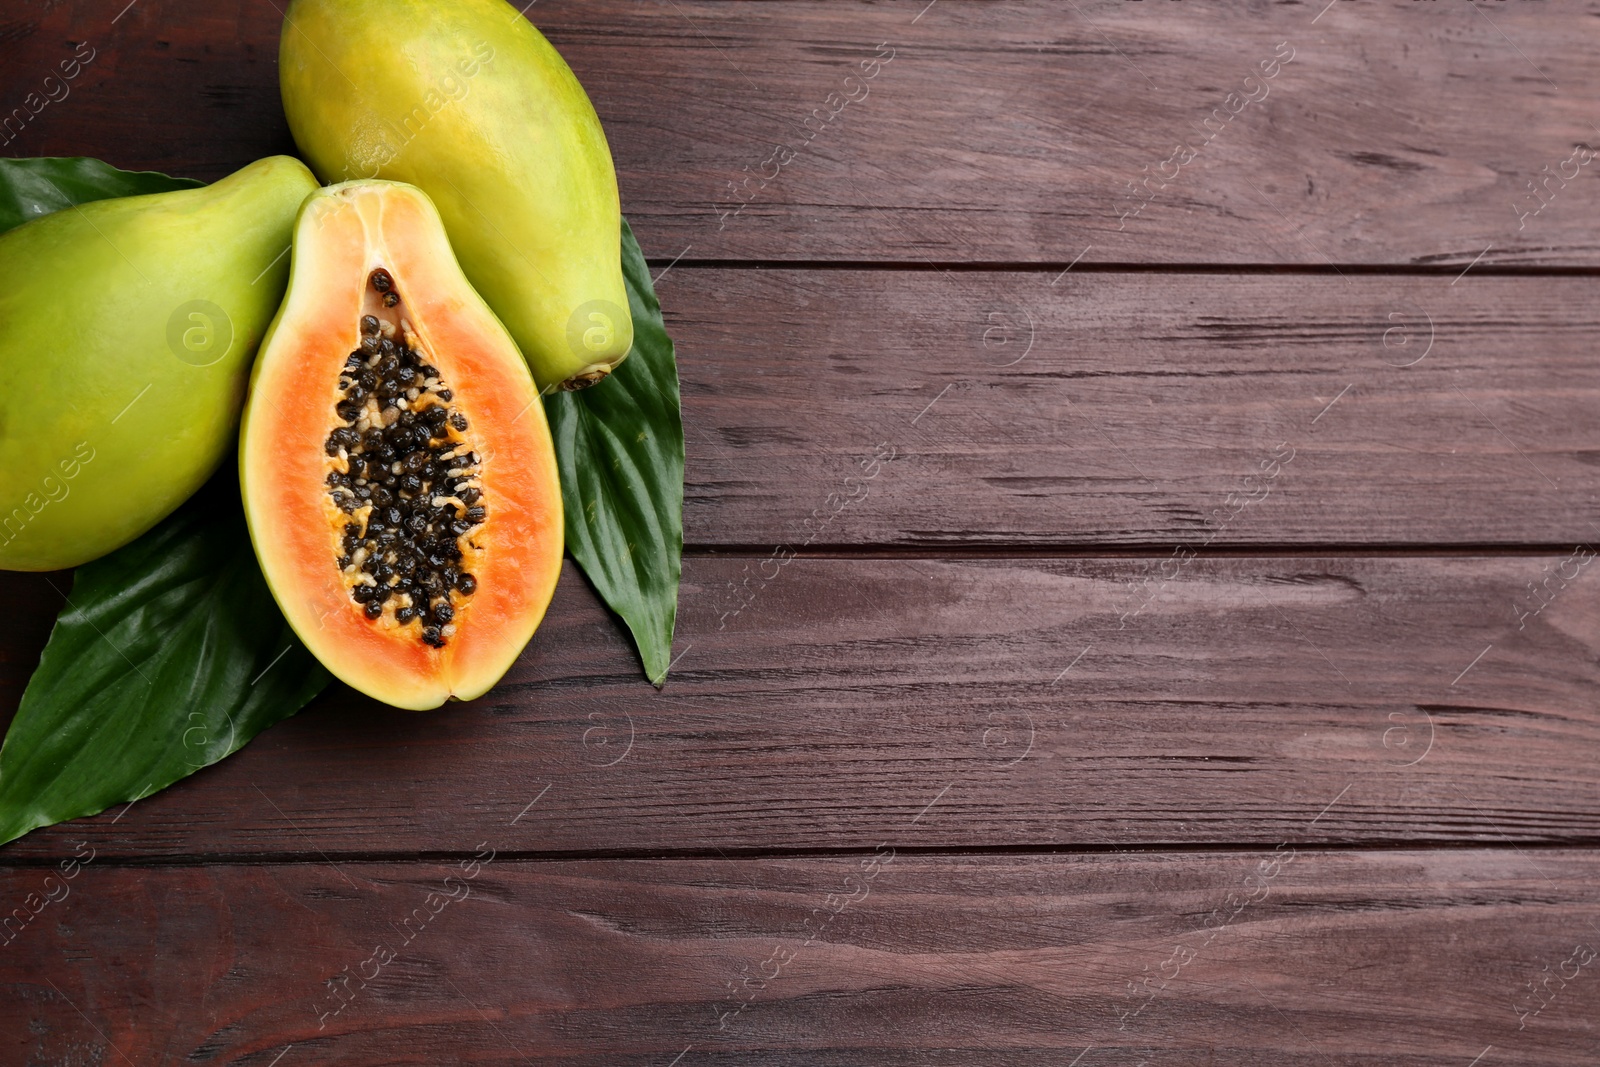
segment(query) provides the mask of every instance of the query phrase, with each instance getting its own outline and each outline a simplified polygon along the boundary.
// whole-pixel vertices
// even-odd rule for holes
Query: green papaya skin
[[[296,142],[316,173],[327,183],[382,177],[422,188],[438,207],[460,263],[468,278],[515,338],[542,391],[578,388],[598,382],[628,355],[633,328],[620,265],[620,204],[610,151],[595,111],[570,68],[544,37],[505,0],[293,0],[287,10],[280,46],[280,81],[285,111]]]
[[[72,567],[111,552],[148,530],[196,491],[233,450],[249,373],[257,347],[286,289],[291,231],[298,208],[317,183],[300,161],[281,156],[261,160],[207,187],[94,202],[35,219],[0,236],[0,371],[7,385],[0,393],[0,569],[40,571]]]

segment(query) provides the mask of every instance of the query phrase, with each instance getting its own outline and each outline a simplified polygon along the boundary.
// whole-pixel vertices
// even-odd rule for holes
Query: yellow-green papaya
[[[542,390],[581,388],[599,381],[626,357],[632,345],[632,326],[620,263],[620,205],[613,163],[599,119],[578,80],[554,47],[505,0],[291,0],[280,43],[280,85],[289,126],[302,153],[325,183],[382,178],[416,185],[437,204],[455,253],[469,280],[512,334]]]
[[[283,296],[289,268],[288,250],[297,209],[317,185],[309,170],[294,158],[263,159],[207,187],[93,202],[35,219],[0,236],[0,374],[6,382],[0,400],[0,570],[47,570],[72,567],[111,552],[152,527],[202,486],[232,449],[255,351]]]

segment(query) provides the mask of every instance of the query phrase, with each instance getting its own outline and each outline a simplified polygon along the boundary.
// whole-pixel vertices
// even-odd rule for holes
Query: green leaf
[[[0,751],[0,844],[35,829],[145,797],[236,751],[263,729],[294,713],[323,688],[330,677],[293,635],[264,582],[247,535],[234,474],[227,467],[190,501],[146,535],[109,556],[78,568],[68,602],[54,629]]]
[[[37,828],[143,798],[236,751],[262,729],[294,713],[326,685],[329,676],[292,634],[264,583],[244,525],[236,478],[227,467],[189,502],[136,542],[77,570],[73,587],[0,750],[0,845]],[[0,231],[79,202],[193,187],[202,183],[151,173],[125,173],[95,160],[79,159],[0,159]]]
[[[203,182],[151,172],[129,172],[119,170],[101,161],[84,157],[0,159],[0,233],[38,217],[75,205],[109,198],[148,194],[203,186]]]
[[[658,686],[664,684],[669,665],[681,566],[684,445],[674,347],[666,332],[646,262],[625,220],[622,229],[622,258],[634,327],[634,345],[627,359],[606,380],[589,389],[546,397],[546,408],[555,442],[563,494],[567,547],[610,608],[623,618],[634,636],[647,677]]]

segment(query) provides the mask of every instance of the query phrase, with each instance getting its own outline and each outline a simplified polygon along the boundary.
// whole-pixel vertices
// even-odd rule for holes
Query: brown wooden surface
[[[862,856],[745,860],[522,862],[499,855],[495,830],[461,837],[465,856],[494,857],[469,880],[457,861],[131,869],[89,864],[50,886],[56,897],[0,956],[0,979],[34,1024],[0,1031],[5,1062],[81,1062],[85,1049],[103,1050],[105,1063],[352,1064],[526,1063],[576,1065],[1034,1065],[1242,1064],[1463,1066],[1492,1046],[1482,1063],[1593,1064],[1600,938],[1592,890],[1600,862],[1594,850],[1477,850],[1329,853],[1300,847],[1178,856],[927,856],[904,852],[921,830],[899,827]],[[0,875],[4,899],[39,891],[49,872],[17,868]]]
[[[1594,431],[1600,406],[1599,312],[1592,278],[1298,276],[1217,274],[693,270],[679,266],[660,285],[682,357],[688,454],[686,536],[692,543],[773,546],[781,542],[914,545],[1323,544],[1470,544],[1589,540],[1600,531],[1600,461]],[[853,480],[881,442],[897,455],[861,497]],[[826,528],[804,525],[814,508],[830,514],[830,493],[857,499]],[[1230,522],[1230,493],[1268,494]],[[1281,443],[1294,458],[1267,479],[1261,466]]]
[[[1534,557],[1194,559],[1164,586],[1160,560],[795,560],[740,599],[745,568],[760,580],[760,559],[693,559],[686,562],[677,667],[663,692],[639,684],[635,655],[570,564],[547,620],[513,672],[486,698],[432,715],[400,717],[341,686],[231,759],[129,809],[36,833],[6,849],[7,857],[61,856],[80,838],[114,856],[450,852],[467,835],[504,823],[537,797],[541,816],[500,832],[502,848],[536,852],[868,847],[941,794],[939,821],[922,832],[930,845],[1102,846],[1274,842],[1297,829],[1318,842],[1594,840],[1598,838],[1600,613],[1591,565],[1520,631],[1513,605],[1554,558]]]
[[[730,3],[729,0],[540,0],[536,17],[587,86],[610,135],[624,199],[648,254],[667,258],[1050,263],[1600,264],[1600,186],[1595,163],[1541,188],[1544,210],[1521,223],[1515,203],[1531,212],[1529,183],[1558,172],[1578,144],[1599,147],[1596,3]],[[7,109],[85,39],[99,50],[69,97],[46,108],[13,145],[14,155],[103,153],[123,167],[150,167],[212,179],[291,143],[279,108],[275,67],[281,0],[140,0],[118,19],[119,3],[27,1],[3,13]],[[1208,143],[1201,123],[1287,42],[1294,55]],[[1185,138],[1197,154],[1164,189],[1130,194]],[[895,57],[864,85],[844,82],[886,42]],[[794,152],[778,176],[756,190],[774,147]],[[824,123],[830,94],[866,95]]]
[[[1421,1064],[1460,1067],[1600,1063],[1595,1003],[1600,943],[1600,578],[1570,555],[1600,536],[1595,297],[1600,160],[1548,185],[1538,215],[1527,186],[1599,140],[1600,3],[866,2],[542,0],[527,11],[569,58],[607,124],[629,216],[649,256],[680,357],[688,448],[685,577],[672,681],[652,691],[623,635],[570,564],[545,625],[504,683],[480,702],[399,717],[338,686],[228,760],[142,802],[33,834],[0,855],[0,1063],[846,1065]],[[20,0],[0,11],[0,121],[81,41],[96,50],[80,77],[0,152],[77,155],[211,179],[291,145],[276,96],[277,0]],[[14,709],[71,576],[0,576],[0,721]],[[1208,144],[1199,126],[1283,41],[1295,56]],[[496,858],[407,945],[400,924],[482,847]],[[399,955],[320,1031],[332,976],[358,972],[380,943]],[[803,125],[883,43],[895,56],[834,119]],[[1137,214],[1128,184],[1158,170],[1181,136],[1200,150]],[[732,191],[783,146],[795,150],[776,177]],[[93,851],[70,883],[50,872]]]

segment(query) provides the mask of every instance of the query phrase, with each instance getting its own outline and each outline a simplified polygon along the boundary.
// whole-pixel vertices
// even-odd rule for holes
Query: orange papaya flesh
[[[530,639],[553,594],[562,559],[562,510],[553,447],[535,383],[513,340],[462,276],[433,204],[419,189],[398,183],[363,180],[323,189],[306,200],[296,225],[289,291],[256,362],[241,435],[241,481],[251,536],[268,583],[295,632],[328,669],[352,687],[397,707],[423,709],[483,694],[504,674]]]

